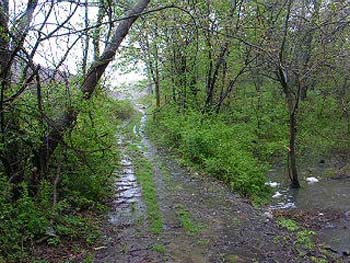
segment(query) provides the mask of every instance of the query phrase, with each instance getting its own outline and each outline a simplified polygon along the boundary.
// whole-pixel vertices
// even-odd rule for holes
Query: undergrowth
[[[85,102],[78,106],[81,110],[78,120],[73,131],[65,137],[65,141],[55,152],[53,160],[50,164],[49,173],[40,181],[35,194],[25,181],[21,186],[21,196],[14,201],[12,194],[12,186],[0,172],[0,262],[34,262],[36,257],[41,260],[50,260],[58,256],[45,253],[47,247],[62,249],[68,249],[76,244],[85,247],[91,246],[99,236],[98,215],[107,210],[105,203],[112,194],[112,173],[119,161],[119,149],[117,148],[115,135],[121,120],[128,117],[131,113],[131,106],[124,102],[117,102],[103,94],[100,94],[90,102]]]
[[[266,180],[266,174],[269,167],[268,163],[259,160],[254,153],[256,150],[256,137],[249,126],[244,124],[236,125],[227,124],[224,119],[219,116],[212,117],[211,115],[204,116],[200,113],[195,111],[190,111],[185,114],[178,113],[176,107],[169,107],[157,114],[156,119],[149,119],[148,132],[152,139],[160,144],[177,150],[188,165],[194,166],[195,168],[200,169],[230,185],[232,189],[247,197],[251,197],[254,201],[259,203],[268,198],[270,190],[265,184]]]

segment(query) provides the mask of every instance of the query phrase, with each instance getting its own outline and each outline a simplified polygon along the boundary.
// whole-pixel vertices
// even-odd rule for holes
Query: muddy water
[[[141,196],[141,188],[138,184],[137,179],[135,175],[134,167],[131,159],[127,154],[123,144],[125,139],[121,138],[118,141],[121,146],[123,156],[120,164],[122,168],[120,172],[118,172],[118,178],[115,183],[116,193],[113,203],[113,209],[109,215],[109,220],[111,224],[118,225],[127,225],[134,224],[137,219],[144,213],[145,209]]]
[[[318,215],[316,220],[324,223],[318,231],[319,238],[333,250],[340,254],[348,254],[350,251],[350,180],[347,174],[342,171],[342,167],[346,167],[344,161],[329,160],[324,163],[316,163],[313,168],[305,168],[300,171],[301,178],[300,179],[302,186],[300,189],[289,189],[289,181],[283,168],[278,168],[270,171],[270,180],[279,184],[274,188],[275,194],[270,209],[284,209],[297,211],[301,211],[305,213],[312,213]],[[311,183],[306,180],[311,177],[315,178],[319,181]],[[326,213],[334,214],[333,219],[329,220],[330,215]],[[332,177],[328,176],[332,173]]]

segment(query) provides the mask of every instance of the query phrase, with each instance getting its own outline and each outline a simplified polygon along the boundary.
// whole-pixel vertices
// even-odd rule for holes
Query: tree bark
[[[278,76],[282,89],[284,93],[287,104],[289,116],[289,139],[288,164],[288,174],[291,181],[291,188],[299,188],[300,184],[298,178],[297,166],[296,161],[296,149],[297,127],[297,116],[300,98],[301,88],[302,87],[299,82],[295,95],[292,91],[291,85],[296,85],[296,81],[288,81],[287,72],[280,66]]]
[[[155,70],[156,78],[155,85],[156,103],[157,108],[160,108],[160,103],[161,105],[160,99],[161,101],[160,88],[161,90],[160,84],[160,80],[159,63],[158,48],[156,45],[155,50]]]
[[[298,175],[296,161],[296,147],[297,127],[296,115],[294,111],[290,116],[290,120],[289,127],[290,131],[289,146],[288,159],[289,157],[288,168],[289,176],[291,180],[291,187],[294,188],[299,188],[300,184],[298,179]]]
[[[9,4],[8,0],[4,0],[0,5],[0,30],[1,34],[0,39],[0,58],[1,56],[0,65],[0,71],[1,75],[0,76],[3,82],[5,76],[3,76],[3,73],[7,66],[8,61],[9,57],[9,50],[8,52],[9,46],[9,34],[8,29],[9,15]]]

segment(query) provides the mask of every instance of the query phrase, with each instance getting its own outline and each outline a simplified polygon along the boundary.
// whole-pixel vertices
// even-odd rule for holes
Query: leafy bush
[[[135,111],[133,106],[130,101],[124,101],[122,100],[118,101],[114,101],[116,112],[117,117],[121,120],[125,120],[129,119],[133,115]]]
[[[116,133],[122,118],[127,118],[131,113],[130,104],[123,102],[117,102],[102,94],[98,94],[91,102],[82,102],[77,106],[82,111],[72,132],[66,135],[65,142],[58,147],[49,165],[48,173],[40,182],[37,192],[34,196],[31,191],[29,179],[21,185],[21,196],[14,200],[12,194],[12,186],[5,176],[0,173],[0,262],[19,262],[31,260],[30,249],[35,246],[38,240],[47,240],[48,245],[55,246],[66,240],[70,242],[75,241],[84,241],[90,245],[99,235],[94,221],[90,219],[93,214],[104,208],[104,204],[111,193],[113,173],[119,160],[119,151],[116,144]],[[34,146],[39,134],[34,131],[28,135],[27,141],[32,141]],[[53,192],[57,194],[56,204],[53,205]],[[31,125],[26,129],[35,129]],[[30,178],[29,172],[26,177]]]
[[[345,112],[346,108],[337,100],[335,96],[328,95],[327,97],[319,95],[315,92],[310,92],[310,95],[307,100],[303,102],[300,114],[300,132],[299,139],[300,151],[305,154],[306,154],[308,159],[310,155],[316,155],[317,158],[320,155],[327,154],[333,151],[340,150],[348,151],[350,144],[349,136],[350,132],[350,119]]]
[[[36,238],[45,234],[49,225],[49,220],[50,212],[43,209],[41,200],[37,200],[29,196],[26,184],[22,186],[23,192],[22,196],[17,201],[12,203],[10,191],[11,186],[5,181],[3,176],[0,177],[1,182],[0,189],[0,245],[1,249],[0,260],[1,256],[6,260],[11,262],[26,256],[26,251],[22,248],[31,244]]]
[[[185,114],[179,114],[174,107],[169,107],[158,115],[156,123],[151,119],[148,127],[150,135],[164,145],[171,146],[177,149],[187,163],[203,170],[209,174],[216,177],[230,185],[232,189],[238,191],[244,196],[252,197],[256,200],[266,195],[270,190],[265,186],[268,165],[258,160],[254,155],[254,142],[256,138],[250,126],[244,123],[235,125],[229,124],[219,115],[211,116],[207,116],[195,111],[190,111]]]

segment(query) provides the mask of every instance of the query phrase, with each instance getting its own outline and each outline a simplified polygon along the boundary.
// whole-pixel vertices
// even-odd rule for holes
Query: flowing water
[[[270,209],[277,209],[288,210],[316,215],[314,221],[323,222],[322,226],[317,230],[320,240],[327,244],[331,249],[341,254],[350,254],[350,185],[349,170],[346,164],[348,163],[347,158],[334,159],[318,162],[311,168],[302,168],[300,174],[300,179],[302,186],[300,189],[289,189],[289,181],[284,169],[280,167],[270,171],[270,184],[274,186],[275,193]]]

